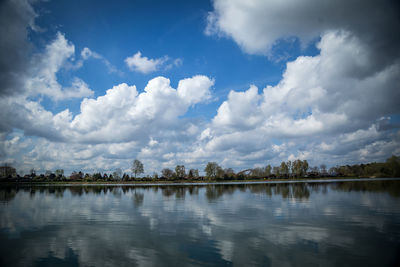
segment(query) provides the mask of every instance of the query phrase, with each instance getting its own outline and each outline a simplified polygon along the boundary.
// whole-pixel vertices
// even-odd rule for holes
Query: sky
[[[39,173],[48,170],[64,169],[67,174],[73,171],[96,172],[111,172],[118,168],[128,172],[134,159],[142,160],[146,175],[183,164],[187,169],[196,168],[202,172],[207,162],[214,161],[223,167],[238,170],[279,164],[283,161],[299,159],[308,161],[311,166],[352,164],[383,161],[392,155],[400,155],[400,15],[400,3],[392,0],[302,0],[282,0],[147,1],[65,1],[5,0],[0,3],[0,156],[0,163],[12,164],[22,174],[33,168]]]

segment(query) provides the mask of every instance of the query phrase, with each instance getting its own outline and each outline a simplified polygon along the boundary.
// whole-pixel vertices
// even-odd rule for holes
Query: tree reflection
[[[66,252],[65,258],[59,258],[55,256],[52,252],[49,252],[47,257],[45,258],[40,258],[36,260],[33,266],[79,266],[79,260],[78,255],[74,253],[74,251],[70,248],[68,248]]]
[[[204,195],[208,201],[214,201],[225,195],[230,195],[236,192],[250,192],[256,194],[263,194],[269,197],[279,196],[285,199],[308,199],[311,194],[321,193],[325,194],[330,190],[351,192],[352,191],[389,193],[392,197],[400,197],[400,180],[373,180],[366,181],[316,182],[282,183],[265,183],[221,184],[193,185],[149,185],[141,186],[133,185],[115,186],[103,185],[95,186],[91,185],[69,186],[0,186],[0,201],[5,202],[11,201],[17,194],[20,189],[29,194],[32,199],[37,194],[45,194],[54,195],[58,198],[63,198],[65,193],[68,192],[73,196],[80,196],[88,194],[102,195],[111,194],[119,198],[124,195],[134,193],[135,204],[142,204],[145,191],[150,191],[154,193],[161,191],[162,195],[167,198],[184,199],[188,195],[199,195],[200,192],[204,192]]]
[[[139,192],[136,192],[135,190],[133,197],[134,205],[137,207],[141,206],[143,204],[144,198],[144,194]]]
[[[13,199],[16,195],[18,190],[17,188],[13,188],[9,187],[10,188],[1,188],[0,193],[0,201],[3,202],[7,202]]]
[[[354,191],[359,192],[385,192],[389,194],[394,197],[400,197],[400,181],[392,180],[372,180],[367,182],[353,181],[339,182],[335,183],[332,189],[340,191],[350,192]]]

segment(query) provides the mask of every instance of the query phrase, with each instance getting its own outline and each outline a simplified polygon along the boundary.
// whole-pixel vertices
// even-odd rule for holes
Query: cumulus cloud
[[[227,100],[222,103],[208,128],[199,139],[209,153],[225,150],[241,159],[246,159],[249,152],[242,150],[242,146],[253,147],[255,137],[262,145],[258,148],[249,149],[254,153],[260,150],[258,161],[267,156],[260,151],[269,153],[280,159],[308,157],[311,161],[318,162],[329,159],[330,162],[355,162],[374,159],[383,160],[392,153],[398,153],[399,144],[394,130],[399,128],[387,117],[399,114],[400,51],[398,49],[400,42],[398,31],[400,21],[398,16],[399,6],[391,1],[348,1],[344,2],[330,1],[269,1],[226,1],[214,0],[214,9],[207,18],[206,34],[232,38],[246,53],[276,57],[276,47],[297,38],[301,41],[303,48],[318,39],[316,45],[320,52],[317,56],[301,56],[287,64],[282,79],[277,85],[265,87],[261,93],[255,85],[243,92],[230,91]],[[372,150],[379,148],[381,153],[371,153],[372,157],[365,157]],[[278,152],[271,141],[282,143]],[[242,141],[238,142],[238,135]]]
[[[85,82],[80,79],[75,77],[70,87],[63,88],[63,87],[57,80],[57,73],[64,67],[66,63],[73,58],[75,51],[75,46],[71,43],[67,41],[64,35],[58,32],[56,38],[51,43],[47,45],[44,54],[34,55],[32,67],[30,70],[30,76],[26,79],[25,84],[28,95],[37,95],[39,94],[48,96],[56,100],[72,98],[80,98],[93,95],[93,91],[89,89]]]
[[[26,63],[24,69],[14,72],[19,75],[19,94],[8,93],[0,97],[0,111],[3,116],[0,122],[0,157],[2,162],[11,162],[26,172],[30,168],[45,169],[66,168],[67,172],[75,169],[100,170],[108,170],[119,167],[127,168],[132,157],[139,155],[141,159],[156,166],[164,155],[181,149],[196,138],[201,123],[181,118],[191,106],[209,101],[214,81],[205,76],[197,75],[179,81],[177,88],[172,88],[169,79],[160,76],[150,80],[142,93],[137,92],[136,87],[121,83],[108,90],[105,95],[93,98],[93,92],[84,81],[77,77],[73,77],[69,86],[60,85],[57,75],[61,70],[72,71],[81,67],[86,60],[95,59],[103,61],[106,65],[111,66],[103,56],[86,47],[80,52],[80,60],[75,61],[75,46],[61,33],[57,33],[54,39],[47,44],[41,53],[25,55],[21,57]],[[82,100],[79,114],[74,115],[69,109],[56,113],[46,109],[36,98],[46,96],[55,101],[76,98],[90,97]],[[26,2],[29,18],[24,18],[25,27],[29,23],[34,27],[35,14],[29,2]],[[8,2],[6,8],[15,7],[19,13],[23,11],[17,2]],[[178,66],[183,63],[179,58],[169,63]],[[21,36],[27,37],[21,25]]]
[[[82,80],[75,77],[72,82],[71,86],[64,88],[56,81],[56,74],[67,62],[73,58],[75,49],[73,45],[66,40],[63,34],[58,33],[54,41],[46,46],[44,54],[32,54],[32,46],[27,37],[29,30],[36,31],[42,30],[35,23],[35,19],[38,15],[32,6],[33,1],[19,1],[7,0],[0,3],[0,34],[7,38],[2,38],[0,42],[0,96],[7,96],[21,94],[37,95],[39,94],[48,96],[56,100],[70,98],[89,96],[93,93]]]
[[[49,132],[60,132],[59,136],[71,138],[77,142],[119,142],[140,139],[147,136],[154,126],[159,130],[163,127],[175,127],[174,124],[178,123],[178,117],[183,115],[190,106],[206,101],[210,96],[210,91],[213,81],[205,76],[199,75],[179,81],[177,90],[171,87],[169,78],[157,77],[149,81],[143,92],[139,94],[134,86],[129,86],[123,83],[107,90],[106,94],[95,99],[86,98],[81,102],[80,113],[74,117],[68,109],[54,115],[42,107],[39,103],[18,98],[2,98],[4,111],[10,113],[10,123],[12,127],[24,130],[31,128],[38,130],[42,128]],[[20,102],[21,109],[9,108]],[[1,122],[6,123],[7,119]],[[11,124],[11,120],[16,123]]]
[[[67,109],[61,112],[54,114],[44,109],[39,103],[21,98],[2,98],[3,104],[0,108],[9,119],[1,120],[0,128],[5,130],[18,129],[23,130],[25,136],[35,136],[43,139],[36,141],[35,146],[25,153],[41,167],[58,165],[62,158],[72,166],[81,165],[85,159],[92,168],[102,168],[114,166],[116,157],[125,162],[124,158],[131,159],[135,154],[150,160],[184,147],[186,143],[194,140],[199,132],[199,128],[192,122],[180,118],[193,105],[207,101],[211,95],[210,90],[214,81],[205,76],[198,75],[179,81],[177,89],[172,88],[169,79],[162,77],[157,77],[149,81],[143,92],[139,94],[135,86],[130,86],[124,83],[107,90],[106,94],[95,99],[86,98],[81,102],[80,113],[75,116]],[[6,150],[5,154],[10,158],[17,157],[16,151]],[[18,142],[13,145],[18,148]],[[27,138],[20,138],[22,142]]]
[[[268,163],[277,164],[281,161],[296,158],[307,159],[313,164],[325,163],[329,165],[383,160],[390,155],[399,153],[399,126],[390,118],[398,116],[400,104],[400,71],[397,5],[389,1],[374,2],[353,0],[345,2],[308,0],[301,3],[294,1],[215,1],[213,10],[208,17],[207,34],[215,34],[232,38],[247,53],[272,56],[277,46],[296,37],[304,45],[315,44],[320,54],[313,56],[300,56],[287,63],[280,83],[259,88],[254,85],[243,91],[232,91],[216,110],[216,115],[207,121],[186,117],[187,112],[195,105],[208,102],[212,97],[211,89],[215,81],[201,74],[178,81],[177,87],[173,88],[169,79],[165,77],[152,78],[142,91],[132,85],[121,83],[112,87],[103,95],[93,98],[93,92],[81,78],[73,77],[67,86],[61,85],[56,76],[63,69],[69,71],[82,66],[86,60],[94,59],[102,61],[113,72],[112,65],[101,55],[86,47],[80,52],[80,60],[75,60],[75,46],[60,33],[46,46],[42,54],[20,56],[5,40],[0,41],[11,55],[16,55],[16,65],[3,72],[7,85],[0,89],[7,93],[0,98],[0,154],[1,158],[28,168],[36,166],[42,169],[52,169],[68,165],[70,169],[103,170],[129,166],[132,158],[140,158],[145,164],[147,172],[158,171],[162,168],[181,164],[202,169],[208,161],[216,161],[225,167],[246,168]],[[13,40],[19,48],[29,47],[26,38],[26,25],[34,27],[35,13],[28,2],[7,1],[1,4],[11,10],[25,10],[22,15],[10,18],[18,30]],[[145,74],[182,65],[182,60],[165,57],[153,59],[143,56],[140,51],[124,60],[130,69]],[[34,98],[47,95],[53,101],[83,97],[79,111],[76,115],[68,109],[55,113],[48,110]],[[19,95],[12,95],[16,83],[8,83],[16,72],[19,76]],[[2,25],[1,32],[10,30]],[[15,9],[20,3],[24,8]]]
[[[159,70],[163,67],[165,71],[171,69],[174,67],[179,67],[183,64],[183,60],[179,58],[175,59],[171,59],[170,57],[166,56],[156,59],[152,59],[142,55],[140,51],[132,56],[125,59],[126,64],[131,71],[142,72],[140,73],[147,74]]]
[[[167,61],[167,57],[160,58],[156,59],[149,59],[148,57],[142,56],[141,52],[139,50],[137,53],[132,56],[125,59],[125,62],[130,69],[130,70],[140,72],[146,74],[153,72],[159,69],[161,65],[165,63]]]
[[[391,139],[393,127],[388,127],[389,131],[379,125],[391,122],[383,116],[399,114],[400,84],[400,66],[397,62],[386,66],[379,71],[372,71],[373,52],[358,38],[346,31],[340,30],[325,32],[317,46],[321,54],[311,57],[302,56],[288,63],[282,79],[276,86],[267,86],[260,93],[257,87],[252,85],[248,90],[242,92],[230,91],[227,100],[222,103],[208,128],[201,133],[199,144],[207,155],[219,155],[220,151],[230,152],[221,154],[220,162],[231,162],[240,159],[239,166],[244,166],[275,156],[279,161],[295,158],[307,158],[314,162],[320,162],[323,157],[333,163],[338,161],[337,155],[346,155],[345,160],[355,162],[367,159],[365,150],[371,151],[375,147],[382,147],[381,154],[375,152],[375,156],[382,160],[394,153],[398,153],[399,143]],[[270,140],[278,140],[283,143],[279,150],[274,149],[275,144]],[[199,148],[192,153],[198,154]],[[391,149],[385,144],[392,144]]]
[[[391,0],[377,1],[372,0],[328,1],[309,0],[303,1],[288,0],[280,1],[274,1],[252,0],[248,1],[232,0],[227,1],[221,0],[213,0],[214,10],[209,13],[207,27],[205,32],[210,35],[217,34],[231,38],[245,51],[252,54],[268,54],[273,46],[282,40],[298,37],[305,45],[327,31],[340,29],[349,31],[361,39],[363,43],[368,44],[376,53],[375,63],[382,62],[390,62],[399,56],[399,50],[400,38],[398,32],[400,21],[398,14],[400,10],[399,4]]]

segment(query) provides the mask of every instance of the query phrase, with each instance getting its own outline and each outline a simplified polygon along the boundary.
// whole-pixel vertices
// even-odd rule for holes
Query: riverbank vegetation
[[[137,176],[144,173],[144,164],[136,158],[133,162],[131,168],[132,175],[126,173],[122,173],[122,169],[117,169],[111,173],[94,173],[90,174],[79,171],[72,172],[70,176],[65,176],[63,169],[58,169],[53,172],[49,170],[41,174],[37,174],[33,168],[28,175],[21,176],[17,174],[15,168],[8,166],[4,166],[0,167],[0,181],[5,182],[81,182],[94,183],[115,182],[122,183],[138,182],[191,181],[230,181],[278,179],[288,179],[348,177],[357,178],[368,177],[372,178],[377,177],[400,177],[400,157],[396,156],[392,156],[382,163],[375,163],[337,166],[327,169],[326,165],[310,167],[307,160],[299,160],[283,162],[277,166],[268,165],[264,167],[243,170],[236,172],[231,168],[224,169],[215,162],[208,162],[204,170],[205,175],[201,176],[198,169],[192,169],[186,170],[185,165],[178,165],[173,169],[166,168],[162,169],[160,175],[156,173],[142,177]]]

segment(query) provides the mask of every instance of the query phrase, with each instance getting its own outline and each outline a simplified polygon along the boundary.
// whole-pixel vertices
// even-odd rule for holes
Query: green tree
[[[307,160],[303,160],[296,159],[292,164],[292,166],[293,174],[298,177],[304,177],[305,174],[307,174],[307,171],[309,167]]]
[[[132,164],[132,172],[134,175],[136,179],[137,177],[137,175],[140,174],[144,173],[144,168],[142,162],[139,160],[135,159]]]
[[[386,164],[385,164],[389,170],[390,174],[390,176],[395,177],[399,177],[400,175],[400,157],[394,156],[396,155],[392,155],[391,157],[387,159]]]

